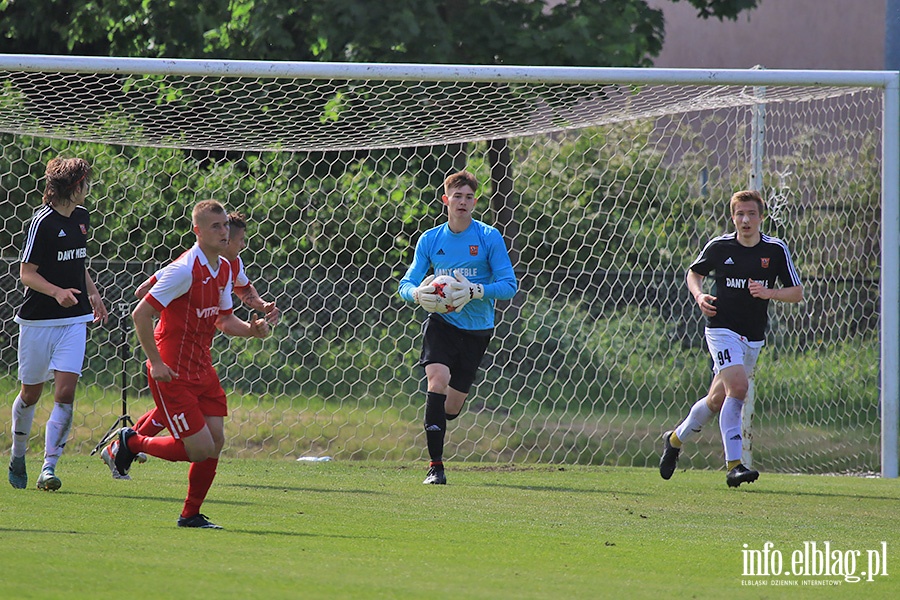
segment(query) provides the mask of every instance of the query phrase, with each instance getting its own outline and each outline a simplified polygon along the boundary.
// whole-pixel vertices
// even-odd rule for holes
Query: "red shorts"
[[[205,416],[227,416],[227,403],[226,396],[215,370],[211,368],[201,379],[188,381],[177,379],[167,382],[157,382],[148,374],[149,385],[157,407],[161,413],[163,423],[176,439],[190,436],[201,431],[206,424]]]

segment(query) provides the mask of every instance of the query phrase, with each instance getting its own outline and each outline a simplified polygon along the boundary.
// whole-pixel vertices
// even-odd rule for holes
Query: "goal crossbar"
[[[396,63],[356,63],[288,61],[274,62],[242,60],[177,59],[0,54],[0,69],[13,71],[74,73],[79,72],[162,75],[274,78],[343,79],[378,79],[398,81],[439,81],[460,82],[561,83],[736,85],[856,86],[886,88],[895,80],[898,72],[869,70],[859,71],[833,70],[703,69],[478,65],[435,65]]]

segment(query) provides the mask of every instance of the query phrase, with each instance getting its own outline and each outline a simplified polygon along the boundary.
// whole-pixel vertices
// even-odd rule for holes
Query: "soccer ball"
[[[440,297],[443,301],[438,304],[438,308],[435,312],[443,314],[455,311],[455,307],[450,302],[450,293],[451,291],[450,284],[457,280],[449,275],[442,275],[435,278],[431,283],[435,290],[435,294]]]

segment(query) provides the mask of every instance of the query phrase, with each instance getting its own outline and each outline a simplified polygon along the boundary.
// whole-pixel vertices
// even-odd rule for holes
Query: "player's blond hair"
[[[732,216],[734,215],[735,207],[736,204],[742,202],[755,202],[757,206],[761,217],[765,214],[766,204],[759,191],[753,190],[741,190],[733,194],[730,200],[730,208]]]
[[[219,201],[212,199],[199,201],[192,209],[192,224],[197,227],[197,217],[202,214],[211,213],[225,215],[226,213],[224,206]]]
[[[72,201],[72,196],[81,184],[89,183],[92,171],[91,167],[87,161],[81,158],[65,158],[57,157],[47,163],[45,174],[45,190],[43,194],[43,204],[67,204]]]

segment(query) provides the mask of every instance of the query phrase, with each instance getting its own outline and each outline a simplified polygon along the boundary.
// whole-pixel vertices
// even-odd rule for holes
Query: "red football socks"
[[[190,517],[198,514],[215,477],[218,462],[218,458],[211,458],[201,462],[192,463],[189,472],[189,481],[188,492],[181,516],[184,517]]]
[[[189,461],[187,453],[182,441],[171,436],[157,437],[148,437],[139,434],[128,439],[128,445],[130,450],[135,453],[140,452],[169,461]]]

